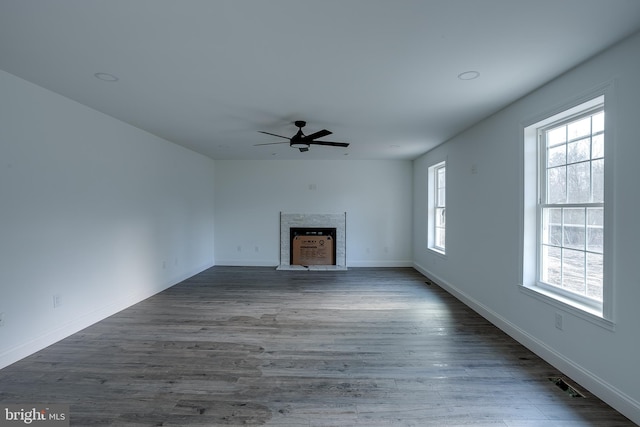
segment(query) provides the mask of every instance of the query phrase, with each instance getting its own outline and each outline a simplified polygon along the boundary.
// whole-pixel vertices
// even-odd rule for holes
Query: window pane
[[[446,193],[444,188],[440,188],[442,189],[438,189],[437,194],[437,200],[436,202],[437,206],[441,206],[439,207],[445,206],[445,202]]]
[[[572,140],[580,137],[589,135],[591,132],[591,120],[590,116],[572,123],[568,124],[567,129],[568,127],[568,139]]]
[[[429,202],[429,213],[428,222],[429,224],[427,237],[428,243],[428,247],[440,251],[444,251],[445,237],[446,214],[445,208],[446,200],[446,191],[445,186],[446,172],[445,162],[441,162],[437,164],[429,167],[429,176],[428,178],[430,183],[428,195]]]
[[[600,253],[603,253],[603,242],[604,244],[603,228],[604,224],[603,219],[603,208],[587,208],[587,250]]]
[[[541,264],[542,262],[541,277],[542,281],[552,285],[561,286],[561,256],[562,250],[559,248],[543,245],[542,249]]]
[[[563,246],[569,248],[584,250],[585,248],[585,208],[566,208],[564,211],[563,234]]]
[[[558,208],[545,208],[543,214],[543,243],[546,244],[558,246],[562,246],[562,209]]]
[[[435,233],[435,246],[440,248],[444,248],[445,246],[445,229],[443,228],[436,228]]]
[[[585,252],[567,249],[562,250],[562,264],[563,280],[562,287],[573,292],[584,295],[585,293]]]
[[[592,158],[600,158],[604,157],[604,134],[600,134],[595,136],[592,138]]]
[[[539,249],[538,280],[584,297],[602,301],[604,237],[604,149],[604,112],[593,113],[586,112],[569,122],[557,122],[554,128],[547,128],[539,154],[545,156],[539,183],[541,192],[539,202]]]
[[[589,162],[584,162],[567,166],[567,203],[586,203],[590,201],[590,173]]]
[[[550,147],[554,145],[559,144],[566,142],[566,126],[562,126],[557,128],[547,131],[546,136],[547,146]]]
[[[573,163],[590,159],[590,138],[586,138],[568,144],[567,163]]]
[[[604,203],[604,159],[599,160],[594,160],[592,163],[592,179],[593,203]]]
[[[547,203],[564,203],[566,199],[566,167],[563,166],[550,169],[547,170],[548,179],[547,184]]]
[[[604,111],[602,111],[592,116],[592,132],[595,133],[604,131]]]
[[[435,211],[436,227],[444,227],[446,222],[445,212],[445,208],[437,208]]]
[[[597,300],[602,301],[603,279],[603,255],[587,253],[587,285],[586,296]]]
[[[562,165],[566,164],[566,143],[558,146],[548,149],[547,158],[547,166],[550,167]]]
[[[437,174],[438,188],[445,187],[445,175],[446,177],[445,169],[446,168],[442,167],[438,169]]]

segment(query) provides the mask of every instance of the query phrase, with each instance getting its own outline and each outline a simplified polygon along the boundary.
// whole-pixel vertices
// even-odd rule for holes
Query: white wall
[[[0,71],[0,309],[4,322],[0,329],[0,368],[17,360],[214,264],[213,253],[213,161],[8,74]],[[53,295],[59,295],[61,306],[54,308]]]
[[[439,282],[475,309],[636,422],[640,424],[640,377],[638,373],[640,310],[640,281],[638,271],[640,232],[640,193],[638,189],[640,149],[638,120],[640,116],[640,35],[636,35],[557,79],[414,161],[414,258],[416,267]],[[523,124],[572,101],[605,83],[612,85],[613,93],[605,101],[608,141],[614,144],[612,176],[615,191],[607,195],[614,204],[614,228],[610,230],[614,252],[613,269],[615,273],[613,306],[615,331],[608,330],[522,292],[518,285],[521,281],[519,269],[521,194]],[[426,189],[427,167],[443,158],[447,158],[447,255],[443,258],[426,250]],[[553,326],[556,312],[564,316],[564,328],[560,331]],[[472,174],[473,164],[478,173]]]
[[[325,161],[311,160],[229,161],[217,160],[215,171],[215,224],[216,228],[215,255],[217,265],[238,265],[275,266],[279,264],[280,238],[279,213],[347,213],[347,266],[412,266],[411,241],[412,165],[410,161]]]

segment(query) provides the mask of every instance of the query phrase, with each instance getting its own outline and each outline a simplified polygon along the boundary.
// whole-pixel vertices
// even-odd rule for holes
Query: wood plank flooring
[[[354,268],[347,271],[276,271],[270,268],[214,267],[0,371],[0,403],[69,403],[72,426],[217,426],[240,425],[298,426],[439,426],[456,425],[491,426],[629,426],[633,423],[584,390],[586,398],[572,398],[547,379],[563,375],[435,285],[426,285],[424,277],[410,268]]]

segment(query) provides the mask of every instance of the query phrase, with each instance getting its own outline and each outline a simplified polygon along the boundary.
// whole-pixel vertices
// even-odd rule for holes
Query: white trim
[[[349,260],[347,263],[348,267],[352,267],[356,268],[360,267],[371,268],[395,268],[400,267],[404,268],[409,267],[413,267],[413,260]]]
[[[537,183],[538,192],[536,209],[537,237],[536,247],[537,251],[537,271],[535,283],[527,285],[543,294],[551,297],[555,296],[559,300],[565,302],[572,306],[602,317],[602,302],[581,294],[574,294],[561,288],[558,284],[547,283],[542,281],[542,269],[544,248],[554,247],[561,250],[570,249],[586,254],[592,252],[587,249],[586,240],[587,236],[585,232],[585,245],[581,248],[567,248],[563,242],[557,245],[549,243],[543,244],[543,220],[545,210],[554,209],[560,209],[563,213],[568,209],[580,208],[585,211],[584,226],[588,225],[586,213],[588,208],[601,208],[604,213],[605,202],[594,202],[570,203],[566,201],[558,202],[549,202],[547,193],[548,177],[548,165],[546,132],[552,129],[564,128],[567,133],[567,126],[578,121],[604,112],[604,94],[591,100],[572,108],[565,112],[554,115],[558,120],[542,125],[538,122],[528,128],[536,128],[537,140],[538,170]],[[588,163],[591,171],[593,162],[601,159],[593,159],[590,155],[588,159],[578,163]],[[561,144],[567,150],[572,140],[566,135],[565,141]],[[569,198],[568,179],[565,179],[565,196]],[[568,150],[564,161],[561,166],[567,167],[572,163],[568,163]],[[585,290],[586,288],[586,263],[583,267],[585,276]],[[602,271],[602,285],[604,289],[604,271]],[[564,213],[561,220],[564,228]],[[594,135],[590,129],[589,138]],[[603,250],[599,255],[606,256]],[[574,140],[583,140],[583,136]],[[604,132],[599,132],[595,134],[604,134]]]
[[[613,154],[614,140],[614,127],[615,114],[614,110],[616,102],[614,90],[615,81],[610,81],[599,85],[568,102],[557,106],[546,112],[524,121],[520,125],[520,134],[522,138],[519,150],[520,161],[519,186],[522,190],[518,196],[521,208],[518,219],[519,229],[519,275],[521,286],[531,291],[526,293],[546,302],[553,294],[544,290],[537,286],[538,248],[538,233],[539,227],[537,214],[539,191],[539,176],[540,166],[537,152],[538,144],[538,129],[569,116],[575,116],[586,110],[592,109],[604,103],[605,119],[605,217],[604,228],[606,232],[604,247],[605,260],[604,267],[603,300],[601,310],[597,315],[602,322],[596,322],[607,329],[613,330],[613,294],[615,285],[614,270],[611,265],[615,262],[614,246],[611,239],[616,235],[613,228],[614,209],[612,171],[615,167]],[[567,304],[563,297],[555,295],[564,310],[581,310],[586,307],[577,301]],[[594,310],[588,307],[584,312],[587,320],[591,319]]]
[[[560,371],[573,379],[586,389],[640,426],[640,402],[631,397],[577,363],[550,347],[546,343],[527,332],[454,286],[415,262],[414,268],[434,283],[439,286],[501,330]]]
[[[441,257],[446,258],[446,253],[435,247],[429,247],[428,250],[437,255]]]
[[[610,331],[615,331],[615,323],[602,317],[601,312],[588,305],[582,304],[578,301],[574,299],[564,297],[560,294],[548,290],[539,286],[526,286],[519,283],[519,288],[522,292],[556,308],[570,313],[584,320]]]
[[[215,266],[230,266],[253,267],[276,267],[279,265],[277,260],[257,260],[235,259],[221,259],[216,262]]]
[[[180,276],[174,278],[169,282],[150,289],[146,289],[141,292],[134,292],[95,310],[77,316],[72,320],[54,329],[23,343],[8,349],[0,354],[0,369],[8,366],[86,328],[173,286],[213,266],[211,262],[195,268]]]
[[[435,162],[428,167],[427,184],[428,191],[427,198],[428,202],[427,217],[427,249],[444,256],[446,253],[446,234],[445,235],[445,247],[436,246],[436,220],[435,216],[436,208],[436,201],[438,194],[437,182],[438,184],[437,173],[443,167],[445,171],[445,184],[444,188],[446,200],[447,184],[446,185],[447,167],[447,160],[446,159]],[[445,203],[445,224],[444,228],[445,234],[447,229],[446,222],[446,202]]]

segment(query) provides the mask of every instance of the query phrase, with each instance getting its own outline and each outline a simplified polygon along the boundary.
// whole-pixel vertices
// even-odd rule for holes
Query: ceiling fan
[[[317,139],[331,134],[333,132],[324,129],[306,136],[301,129],[306,126],[306,121],[294,121],[295,126],[299,128],[296,134],[292,138],[263,131],[258,131],[258,132],[278,137],[287,139],[290,146],[294,148],[298,148],[301,152],[309,151],[309,145],[319,145],[343,147],[348,147],[350,143],[323,141],[317,141]],[[269,145],[286,143],[286,141],[281,142],[256,144],[253,146]]]

